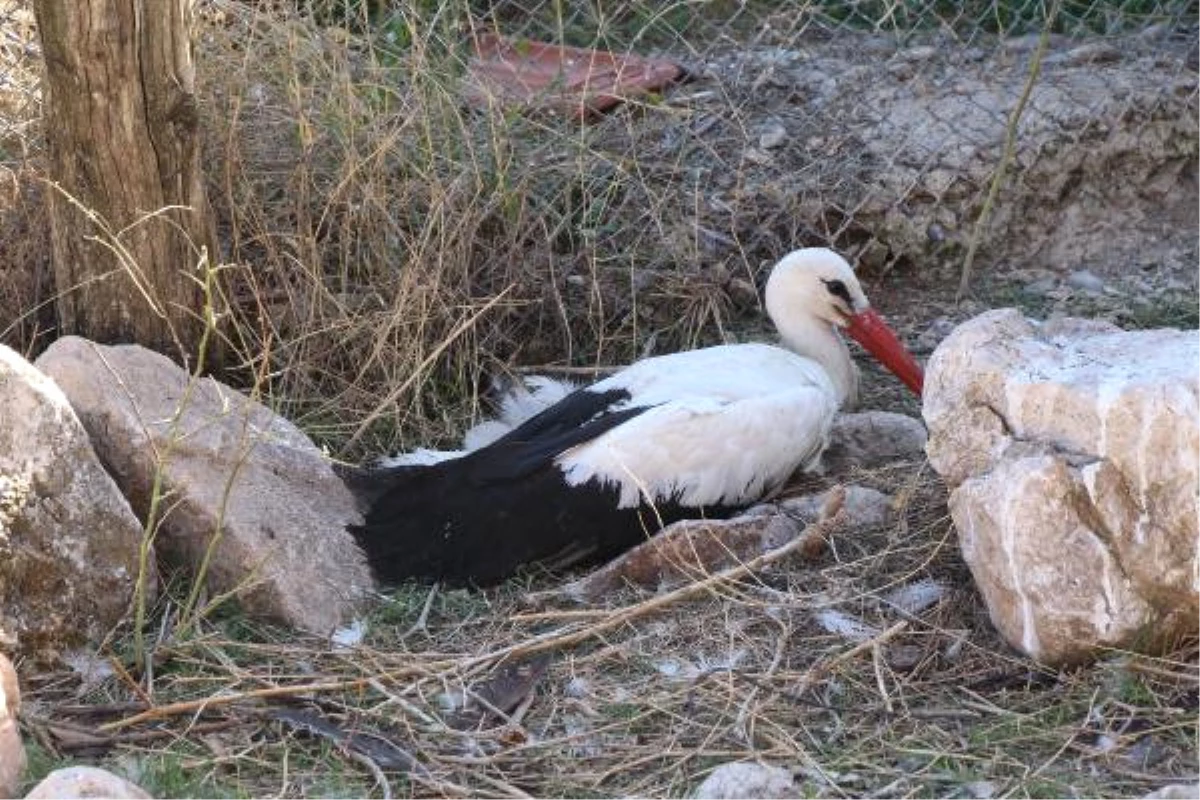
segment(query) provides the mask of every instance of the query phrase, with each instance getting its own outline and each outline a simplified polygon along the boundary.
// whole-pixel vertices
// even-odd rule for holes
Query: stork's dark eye
[[[822,279],[828,291],[833,295],[841,299],[852,308],[854,304],[849,291],[845,283],[840,280],[826,280]]]

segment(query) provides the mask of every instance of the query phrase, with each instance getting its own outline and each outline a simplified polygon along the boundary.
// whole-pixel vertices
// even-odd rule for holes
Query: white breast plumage
[[[812,463],[824,448],[838,401],[827,374],[815,362],[780,348],[749,344],[723,346],[647,359],[592,387],[591,391],[626,390],[631,397],[621,405],[649,409],[595,439],[568,450],[556,459],[569,485],[580,485],[592,480],[620,487],[620,508],[671,500],[693,507],[744,504],[758,498],[786,479],[798,467]]]

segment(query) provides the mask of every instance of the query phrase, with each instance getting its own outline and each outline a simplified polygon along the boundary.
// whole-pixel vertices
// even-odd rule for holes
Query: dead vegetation
[[[614,592],[600,608],[546,601],[552,582],[539,574],[478,595],[411,586],[380,602],[359,645],[342,649],[255,624],[230,607],[179,637],[174,627],[182,588],[169,586],[154,619],[152,669],[128,673],[125,631],[81,670],[28,676],[25,730],[35,749],[31,780],[67,759],[107,764],[161,796],[684,796],[721,761],[752,760],[787,767],[803,796],[1128,796],[1196,777],[1197,652],[1192,642],[1159,659],[1114,653],[1092,666],[1052,673],[1012,654],[993,632],[960,559],[940,484],[922,463],[904,463],[852,479],[894,494],[902,522],[860,535],[833,532],[823,557],[783,559],[754,572],[702,577],[677,596]],[[509,364],[590,367],[704,342],[759,336],[757,285],[773,258],[795,245],[833,243],[863,258],[874,298],[913,337],[937,316],[962,316],[944,269],[924,270],[863,224],[863,204],[812,212],[814,200],[777,176],[800,176],[862,196],[879,170],[851,130],[809,131],[808,147],[842,156],[772,163],[770,112],[814,88],[786,83],[777,50],[790,42],[830,40],[820,15],[770,15],[741,41],[713,36],[706,57],[725,78],[624,107],[591,126],[500,109],[464,108],[454,88],[465,3],[397,4],[389,26],[368,35],[349,19],[316,21],[279,4],[201,3],[198,85],[206,107],[210,194],[217,208],[243,378],[261,377],[274,405],[345,457],[450,439],[473,417],[485,376]],[[35,355],[53,327],[36,124],[37,50],[23,3],[0,0],[4,85],[0,87],[0,339]],[[1184,253],[1145,278],[1188,323],[1194,314],[1194,255]],[[1066,310],[1084,299],[1100,314],[1130,310],[1128,296],[1050,298]],[[574,44],[602,44],[646,23],[626,8],[607,33]],[[877,376],[867,404],[913,411]],[[929,251],[946,264],[958,250],[930,235]],[[702,41],[670,40],[678,57],[699,56]],[[871,59],[890,59],[875,36],[863,46]],[[962,189],[965,216],[985,186]],[[494,19],[509,25],[521,15],[506,5]],[[1024,276],[999,288],[1018,300]],[[1175,106],[1140,111],[1157,123]],[[902,205],[871,211],[894,222]],[[1177,201],[1169,169],[1160,190]],[[1196,126],[1179,122],[1182,149]],[[743,34],[737,15],[724,35]],[[905,606],[905,591],[928,600]]]
[[[258,626],[233,613],[207,622],[186,641],[171,637],[172,607],[163,608],[152,678],[138,681],[110,666],[92,681],[71,673],[31,676],[25,724],[39,745],[40,770],[59,757],[99,758],[164,796],[678,796],[687,795],[715,765],[748,759],[791,769],[801,796],[1136,796],[1168,782],[1195,780],[1196,681],[1194,646],[1157,659],[1115,653],[1098,664],[1056,673],[1011,654],[991,629],[960,561],[942,496],[919,463],[858,477],[867,484],[897,488],[902,524],[852,535],[833,528],[824,556],[795,553],[752,570],[738,568],[697,579],[665,594],[613,592],[600,607],[546,601],[544,577],[533,575],[486,594],[412,586],[385,601],[368,620],[362,644],[342,649]]]

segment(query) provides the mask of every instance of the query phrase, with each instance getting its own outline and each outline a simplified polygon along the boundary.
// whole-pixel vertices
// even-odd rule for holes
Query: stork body
[[[380,581],[389,584],[415,577],[484,586],[505,579],[521,565],[537,561],[555,568],[612,558],[675,520],[687,517],[724,517],[777,489],[796,469],[815,466],[825,446],[834,414],[856,394],[857,374],[836,328],[845,325],[919,393],[921,371],[873,313],[848,264],[829,250],[812,249],[791,254],[772,270],[765,301],[786,347],[757,344],[726,345],[645,359],[595,384],[574,391],[478,450],[432,456],[423,464],[408,463],[349,476],[349,483],[369,505],[363,525],[350,527]]]

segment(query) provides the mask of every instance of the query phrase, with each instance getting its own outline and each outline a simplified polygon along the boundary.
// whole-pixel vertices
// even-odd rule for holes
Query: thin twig
[[[438,593],[440,586],[440,582],[435,582],[430,588],[420,613],[413,625],[400,636],[401,640],[407,639],[409,636],[418,631],[427,632],[427,625],[428,619],[434,600]]]
[[[956,302],[962,300],[968,291],[974,259],[981,240],[984,227],[989,218],[1008,166],[1014,158],[1019,122],[1039,76],[1053,23],[1057,16],[1061,0],[1056,0],[1048,13],[1037,47],[1033,54],[1027,79],[1017,103],[1009,117],[1006,128],[1005,145],[980,213],[975,222],[960,276],[960,282],[956,296]]]
[[[101,726],[101,730],[117,730],[149,720],[190,713],[237,702],[328,692],[343,691],[368,687],[375,680],[398,680],[445,670],[466,671],[513,657],[523,657],[546,651],[569,647],[596,637],[646,615],[654,613],[724,582],[737,580],[812,544],[838,527],[844,519],[845,489],[839,486],[831,490],[820,520],[810,525],[792,541],[746,562],[714,574],[700,581],[682,586],[668,593],[620,610],[592,625],[573,631],[553,632],[469,658],[462,662],[450,659],[406,667],[381,674],[342,680],[313,682],[288,686],[275,686],[162,705]]]
[[[469,667],[503,658],[531,655],[548,650],[571,646],[600,635],[642,617],[704,592],[722,583],[736,581],[799,550],[811,547],[813,542],[825,538],[844,521],[845,487],[838,486],[831,490],[822,518],[806,527],[796,538],[782,546],[762,554],[748,561],[713,574],[702,580],[684,585],[670,592],[618,610],[592,625],[565,633],[554,632],[489,653],[468,661],[465,666]]]
[[[378,764],[367,755],[351,750],[347,750],[349,757],[361,764],[370,772],[377,785],[380,789],[384,800],[391,800],[393,796],[390,784],[387,779],[383,771]]]

